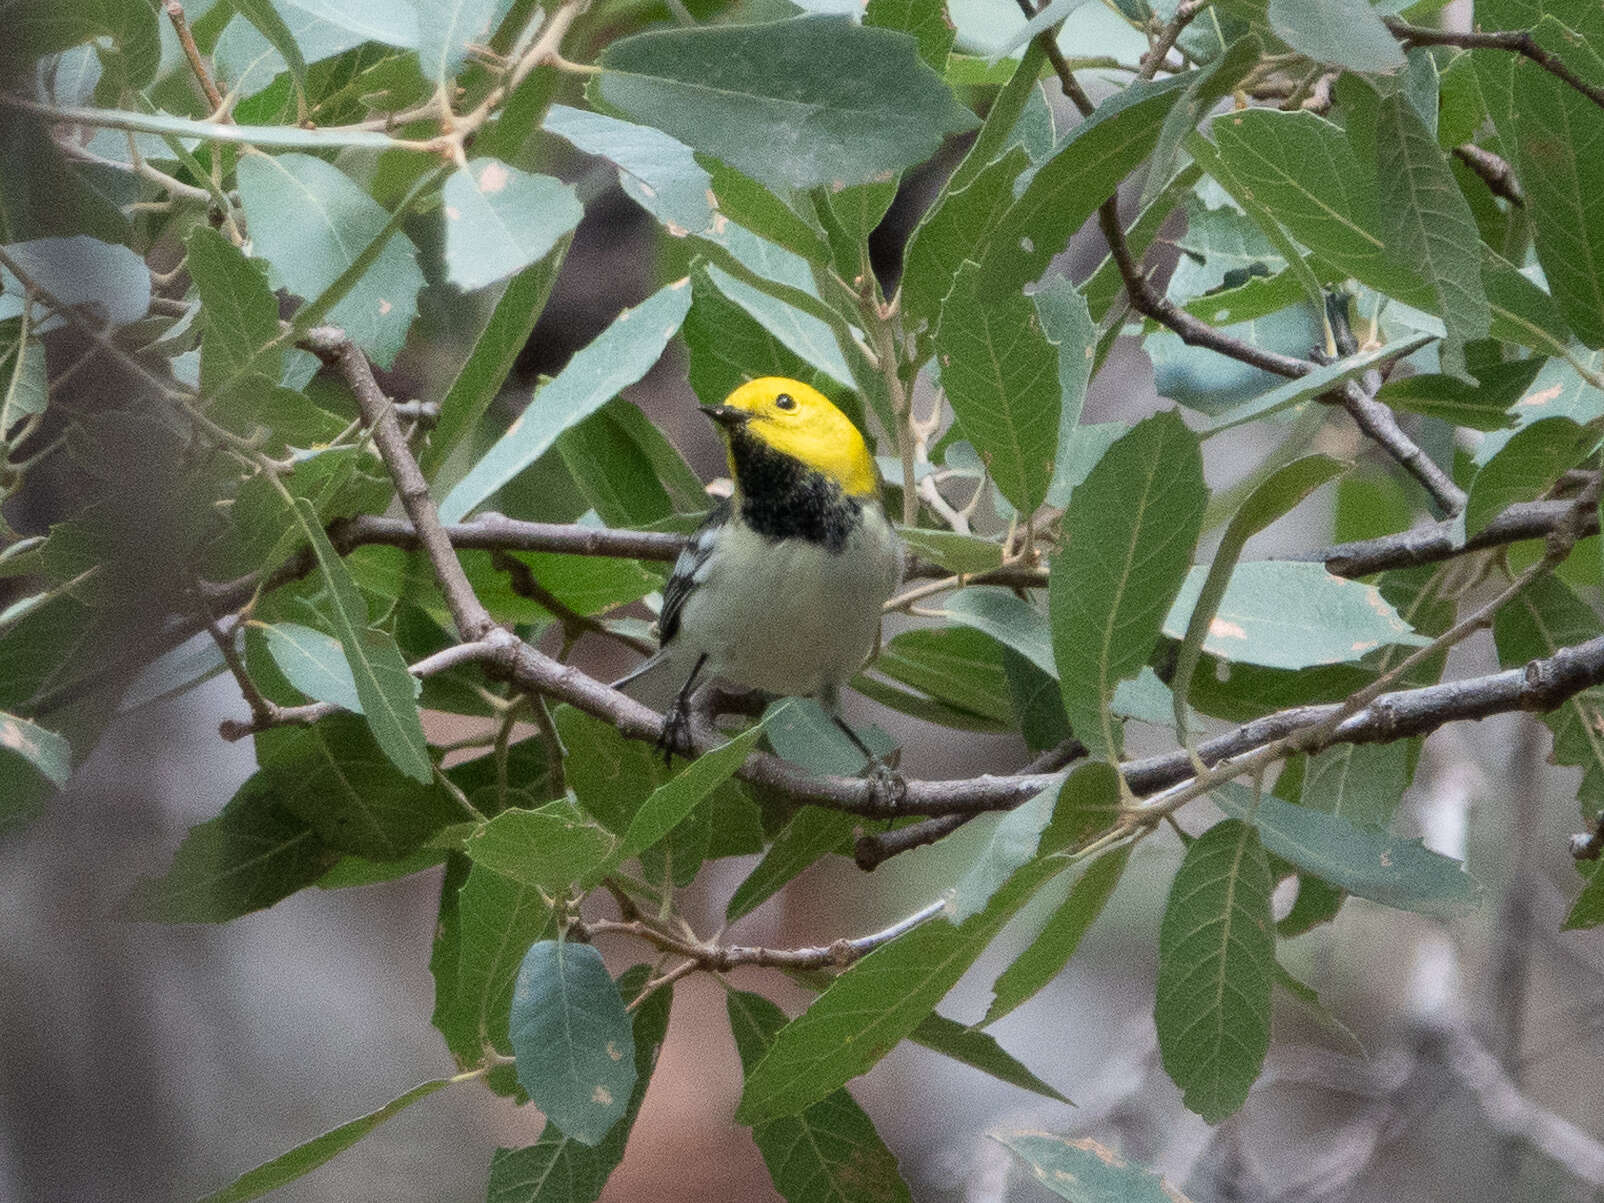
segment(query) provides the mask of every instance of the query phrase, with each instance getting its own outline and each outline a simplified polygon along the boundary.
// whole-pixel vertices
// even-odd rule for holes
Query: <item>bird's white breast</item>
[[[881,610],[900,580],[902,549],[879,504],[865,504],[862,524],[851,534],[840,552],[832,552],[821,544],[801,539],[769,540],[734,518],[721,532],[718,548],[698,572],[698,587],[687,598],[675,642],[709,657],[708,669],[729,681],[779,694],[807,695],[847,682],[872,651],[878,635]]]

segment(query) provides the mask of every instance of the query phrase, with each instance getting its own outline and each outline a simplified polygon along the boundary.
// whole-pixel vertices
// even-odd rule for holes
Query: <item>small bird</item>
[[[881,504],[879,473],[860,432],[834,404],[810,385],[787,378],[763,377],[738,387],[721,405],[700,407],[725,437],[734,492],[719,502],[682,550],[663,593],[658,653],[614,685],[618,687],[663,666],[686,674],[668,716],[660,746],[668,757],[689,749],[688,705],[702,674],[778,695],[815,696],[868,759],[875,758],[839,716],[839,690],[859,669],[877,645],[882,607],[901,581],[903,548]]]

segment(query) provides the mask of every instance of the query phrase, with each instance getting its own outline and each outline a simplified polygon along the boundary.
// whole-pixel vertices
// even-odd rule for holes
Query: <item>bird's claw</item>
[[[655,744],[655,750],[662,754],[665,765],[672,767],[672,761],[676,754],[685,759],[693,759],[695,751],[691,735],[691,722],[688,710],[677,699],[666,713],[662,730]]]
[[[870,764],[864,774],[870,785],[870,800],[879,808],[885,810],[897,810],[907,798],[907,784],[902,775],[880,758],[876,758]]]

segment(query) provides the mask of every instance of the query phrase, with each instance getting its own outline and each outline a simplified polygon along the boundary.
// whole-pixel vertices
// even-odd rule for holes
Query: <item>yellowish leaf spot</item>
[[[610,1091],[603,1086],[597,1085],[593,1090],[591,1101],[603,1106],[607,1106],[611,1105],[613,1101],[613,1097]]]
[[[447,205],[443,207],[444,213],[448,220],[453,221],[457,221],[461,219],[461,212],[456,206]]]
[[[1210,621],[1209,635],[1214,638],[1225,639],[1247,639],[1247,634],[1245,627],[1217,616]]]
[[[1544,405],[1558,397],[1562,391],[1562,385],[1557,385],[1523,396],[1517,405],[1531,407]]]
[[[623,1057],[623,1052],[618,1048],[614,1042],[608,1041],[606,1047],[607,1055],[615,1062],[621,1061]]]

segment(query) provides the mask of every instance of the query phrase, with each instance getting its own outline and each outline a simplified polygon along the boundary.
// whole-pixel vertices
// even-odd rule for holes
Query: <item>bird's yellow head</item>
[[[861,434],[846,415],[815,388],[796,380],[780,377],[762,377],[740,386],[719,406],[704,406],[702,410],[722,428],[728,440],[734,441],[738,430],[837,482],[848,496],[863,498],[877,495],[879,487],[878,471]],[[730,454],[731,473],[739,481],[733,445]]]

